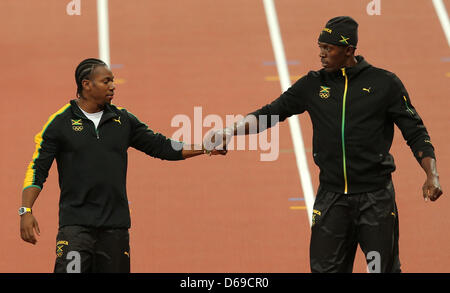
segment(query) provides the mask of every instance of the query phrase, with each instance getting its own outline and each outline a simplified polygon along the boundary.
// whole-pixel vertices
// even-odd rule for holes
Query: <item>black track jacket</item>
[[[59,226],[74,225],[103,228],[129,228],[131,223],[126,188],[127,158],[127,150],[130,146],[144,152],[150,156],[166,160],[182,160],[181,143],[168,139],[164,136],[154,132],[125,109],[110,105],[106,106],[97,130],[93,122],[84,115],[73,99],[50,117],[40,133],[35,136],[36,149],[27,170],[23,189],[33,186],[42,189],[53,161],[56,157],[59,176],[59,183],[61,191],[59,206]]]
[[[283,121],[290,116],[308,111],[313,127],[313,157],[320,170],[319,182],[325,190],[343,193],[355,193],[372,191],[384,187],[391,178],[391,173],[396,169],[393,158],[389,151],[393,140],[394,130],[394,123],[398,126],[417,160],[420,162],[423,157],[435,157],[433,147],[426,129],[420,117],[412,105],[407,92],[401,81],[395,74],[372,66],[366,62],[362,56],[356,56],[358,63],[354,67],[342,69],[336,72],[329,73],[322,69],[318,71],[311,71],[299,80],[273,102],[250,114],[257,116],[262,115],[279,115],[279,121]],[[269,117],[267,127],[273,126],[276,122]]]

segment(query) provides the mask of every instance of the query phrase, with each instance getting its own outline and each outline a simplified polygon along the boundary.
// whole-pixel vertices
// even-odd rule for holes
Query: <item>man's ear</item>
[[[91,88],[91,81],[87,79],[83,79],[85,80],[82,80],[82,85],[83,89],[88,90],[88,92]]]
[[[351,46],[347,46],[345,49],[345,55],[349,57],[353,55],[354,55],[356,48]]]

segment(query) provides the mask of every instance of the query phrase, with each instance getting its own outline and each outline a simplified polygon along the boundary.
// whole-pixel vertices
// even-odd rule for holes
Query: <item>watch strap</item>
[[[32,209],[27,207],[20,207],[19,210],[19,215],[22,215],[26,213],[31,213],[32,211]]]

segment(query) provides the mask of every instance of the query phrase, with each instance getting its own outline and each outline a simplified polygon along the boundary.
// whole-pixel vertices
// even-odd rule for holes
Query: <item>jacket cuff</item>
[[[416,151],[414,155],[419,164],[421,164],[422,159],[426,157],[430,157],[434,159],[436,159],[435,154],[433,149],[424,149],[426,150],[422,150]]]
[[[171,140],[170,141],[171,145],[171,149],[172,151],[166,160],[184,160],[184,158],[182,154],[183,148],[184,143],[179,141]]]
[[[36,185],[29,185],[24,187],[23,187],[22,191],[23,191],[29,188],[34,187],[38,188],[38,189],[42,190],[42,186]]]

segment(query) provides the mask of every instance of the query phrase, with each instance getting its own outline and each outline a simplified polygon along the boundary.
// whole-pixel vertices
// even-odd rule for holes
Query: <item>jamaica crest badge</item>
[[[320,86],[319,96],[323,99],[325,99],[329,98],[330,94],[330,87],[322,86]]]
[[[62,241],[58,241],[56,245],[56,256],[59,258],[63,255],[65,246],[67,246],[69,244],[68,241],[60,240]]]
[[[82,119],[74,120],[76,119],[71,119],[72,128],[73,130],[78,132],[83,130],[83,128]]]

